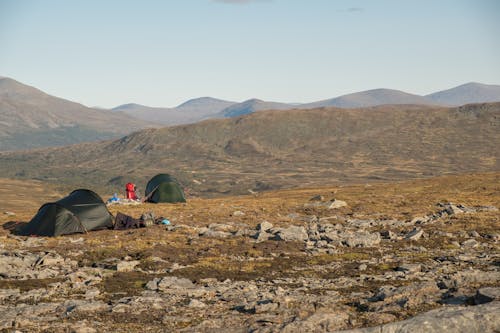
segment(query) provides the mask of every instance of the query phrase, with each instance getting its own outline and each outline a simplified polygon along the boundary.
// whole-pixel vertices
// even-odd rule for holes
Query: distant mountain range
[[[122,112],[137,118],[148,121],[170,125],[189,123],[195,122],[213,117],[222,110],[236,103],[208,97],[202,97],[200,98],[192,99],[174,108],[151,107],[138,104],[126,104],[113,108],[112,111],[117,112]]]
[[[120,111],[143,120],[152,121],[167,125],[193,123],[201,120],[213,118],[227,118],[239,116],[263,110],[309,109],[323,107],[353,108],[368,107],[383,105],[419,105],[458,106],[472,103],[493,102],[500,101],[500,85],[489,85],[478,83],[468,83],[457,87],[423,96],[408,93],[392,89],[376,89],[358,92],[316,102],[300,104],[291,104],[251,99],[239,103],[221,100],[207,97],[191,100],[174,108],[155,108],[134,104],[127,104],[116,107],[112,111]],[[189,108],[185,107],[187,103]]]
[[[291,104],[251,99],[240,103],[208,97],[192,99],[174,108],[152,107],[136,104],[125,104],[109,110],[87,107],[83,105],[49,95],[33,87],[25,85],[12,79],[0,77],[0,150],[15,150],[51,146],[55,146],[120,137],[134,131],[153,126],[186,124],[214,118],[230,118],[265,110],[309,109],[325,107],[352,108],[369,107],[381,105],[430,105],[453,106],[471,103],[500,101],[500,86],[470,83],[424,96],[415,95],[396,90],[386,89],[377,89],[354,93],[312,103],[298,104]]]
[[[108,111],[89,108],[77,103],[51,96],[33,87],[22,84],[12,79],[0,77],[0,150],[11,150],[26,149],[49,146],[56,146],[121,137],[133,131],[153,126],[152,124],[124,114],[114,114]]]
[[[86,143],[65,147],[49,148],[25,152],[0,152],[0,173],[4,177],[37,179],[75,187],[85,183],[88,187],[112,193],[124,187],[126,181],[133,181],[143,189],[148,179],[158,172],[172,173],[194,193],[202,195],[239,194],[276,188],[314,186],[347,182],[363,183],[371,181],[408,179],[453,173],[499,171],[500,149],[498,143],[500,139],[500,102],[452,107],[442,107],[419,105],[388,105],[357,109],[321,108],[306,110],[287,110],[272,112],[256,112],[243,117],[210,120],[192,124],[137,131],[121,139],[95,143]]]

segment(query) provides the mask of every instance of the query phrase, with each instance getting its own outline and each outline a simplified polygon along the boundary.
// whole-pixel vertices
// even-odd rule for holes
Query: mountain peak
[[[491,85],[475,82],[468,82],[470,83],[463,84],[450,89],[445,90],[430,94],[424,97],[439,103],[450,105],[461,105],[473,103],[494,102],[500,101],[500,85]]]
[[[227,101],[206,96],[205,96],[203,97],[202,97],[191,99],[177,106],[177,108],[190,107],[197,107],[209,105],[220,104],[230,103],[231,104],[235,102],[233,102]]]
[[[148,107],[143,105],[135,103],[126,103],[112,108],[112,110],[118,110],[120,111],[133,109],[140,108]]]

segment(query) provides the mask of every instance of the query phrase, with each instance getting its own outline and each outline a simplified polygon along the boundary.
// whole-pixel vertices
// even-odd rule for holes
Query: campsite
[[[105,0],[0,0],[0,333],[333,333],[500,333],[500,0],[442,0],[438,1],[300,0]]]
[[[136,218],[149,211],[169,219],[170,225],[155,224],[147,227],[122,230],[100,230],[55,237],[34,237],[18,236],[1,228],[0,307],[5,315],[0,321],[2,329],[9,329],[12,325],[32,331],[54,331],[97,332],[102,330],[123,331],[212,331],[217,332],[281,330],[287,332],[323,330],[330,331],[380,325],[407,325],[415,330],[440,324],[435,317],[455,318],[446,325],[452,330],[461,327],[495,327],[498,308],[488,300],[495,299],[498,288],[498,210],[500,206],[499,173],[485,173],[391,183],[282,190],[250,195],[207,199],[192,197],[185,203],[143,203],[131,205],[107,205],[112,215],[122,212]],[[39,193],[40,183],[29,183],[29,190],[2,179],[2,196],[12,205],[5,208],[17,215],[0,215],[3,226],[13,219],[28,221],[37,213],[38,207],[11,200],[17,198],[42,205]],[[44,188],[48,196],[60,196],[55,187]],[[336,198],[337,206],[332,206],[331,198]],[[467,320],[473,315],[481,321]],[[20,188],[15,196],[11,188]]]

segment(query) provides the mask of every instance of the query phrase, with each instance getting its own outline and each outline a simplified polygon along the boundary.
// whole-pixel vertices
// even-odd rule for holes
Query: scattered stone
[[[380,326],[343,331],[346,333],[357,333],[402,332],[425,333],[458,332],[495,332],[500,330],[500,321],[497,314],[500,313],[500,302],[493,302],[491,303],[469,307],[444,307],[421,314],[407,320],[390,323]]]
[[[371,233],[363,231],[361,231],[351,235],[345,240],[345,244],[350,247],[372,247],[380,243],[381,239],[381,237],[379,233]]]
[[[205,308],[207,305],[199,300],[193,299],[189,302],[188,307],[193,308]]]
[[[474,239],[468,239],[468,240],[463,242],[461,245],[464,248],[475,248],[479,246],[480,244],[479,242]]]
[[[272,224],[267,221],[263,221],[257,225],[257,230],[264,231],[266,231],[272,228],[273,226],[273,224]]]
[[[310,201],[324,201],[324,197],[321,195],[317,195],[313,196],[313,197],[308,200]]]
[[[361,271],[366,271],[368,266],[365,264],[361,264],[358,266],[358,270]]]
[[[476,231],[470,231],[469,234],[470,237],[479,238],[482,236]]]
[[[308,239],[308,235],[304,227],[300,226],[291,226],[285,229],[281,229],[275,233],[276,240],[289,241],[304,241]]]
[[[380,234],[383,239],[389,239],[391,240],[398,239],[398,235],[393,232],[389,230],[385,230],[387,231],[381,231]]]
[[[234,211],[231,215],[231,216],[236,217],[240,216],[244,216],[245,214],[244,212],[237,210],[238,211]]]
[[[413,273],[420,272],[421,270],[421,264],[405,264],[398,266],[396,269],[396,271],[401,271],[407,273]]]
[[[256,242],[261,242],[269,240],[273,235],[264,231],[259,231],[252,236],[252,237],[256,239]]]
[[[326,207],[329,209],[336,209],[347,206],[347,203],[344,201],[336,199],[332,199]]]
[[[223,239],[232,236],[232,234],[228,232],[222,231],[218,231],[210,229],[206,229],[199,233],[199,237],[200,236],[215,238],[219,238]]]
[[[133,271],[136,266],[140,264],[140,261],[138,260],[133,260],[131,261],[121,261],[117,263],[116,268],[117,272],[128,272]]]
[[[413,230],[406,234],[404,238],[409,240],[413,240],[416,241],[420,239],[424,233],[422,229],[420,228],[414,228]]]
[[[172,277],[165,277],[161,279],[162,280],[157,283],[157,287],[159,290],[176,289],[191,289],[196,287],[192,282],[191,280],[184,278],[179,278],[171,276]]]

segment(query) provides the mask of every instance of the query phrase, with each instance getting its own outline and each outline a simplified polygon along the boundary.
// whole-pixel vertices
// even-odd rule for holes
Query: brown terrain
[[[500,102],[450,108],[405,105],[350,109],[324,108],[320,109],[258,112],[238,118],[211,120],[195,124],[139,131],[118,140],[28,151],[0,153],[0,226],[0,331],[83,332],[115,331],[120,332],[328,332],[347,329],[357,332],[500,332],[500,270],[499,210],[500,205],[499,128]],[[180,180],[189,196],[186,204],[109,205],[112,214],[121,212],[137,218],[150,211],[169,220],[172,224],[120,231],[107,230],[49,238],[17,236],[14,228],[30,220],[42,203],[57,200],[76,188],[91,188],[107,199],[131,180],[144,190],[147,179],[160,172],[170,173]]]
[[[0,180],[2,201],[0,223],[0,329],[6,331],[83,332],[115,331],[120,332],[328,332],[347,329],[361,329],[356,332],[442,332],[493,332],[499,330],[500,246],[499,222],[500,192],[500,173],[491,172],[445,176],[386,183],[362,183],[351,185],[321,186],[264,192],[253,195],[210,198],[189,197],[187,204],[110,205],[113,215],[120,211],[135,217],[150,211],[171,221],[171,226],[155,225],[145,228],[118,231],[107,230],[51,238],[15,236],[9,229],[13,223],[29,221],[43,202],[55,200],[64,195],[52,185],[36,181]],[[103,198],[109,197],[109,192],[102,192]]]
[[[127,181],[133,181],[143,190],[147,180],[157,173],[173,173],[191,192],[204,197],[259,192],[264,190],[359,182],[392,181],[468,172],[500,171],[500,103],[466,105],[455,108],[401,105],[354,109],[339,109],[333,108],[258,112],[237,118],[210,120],[194,124],[139,131],[118,140],[20,152],[0,152],[0,174],[7,178],[36,179],[72,188],[84,187],[113,193],[117,188],[121,189]]]

